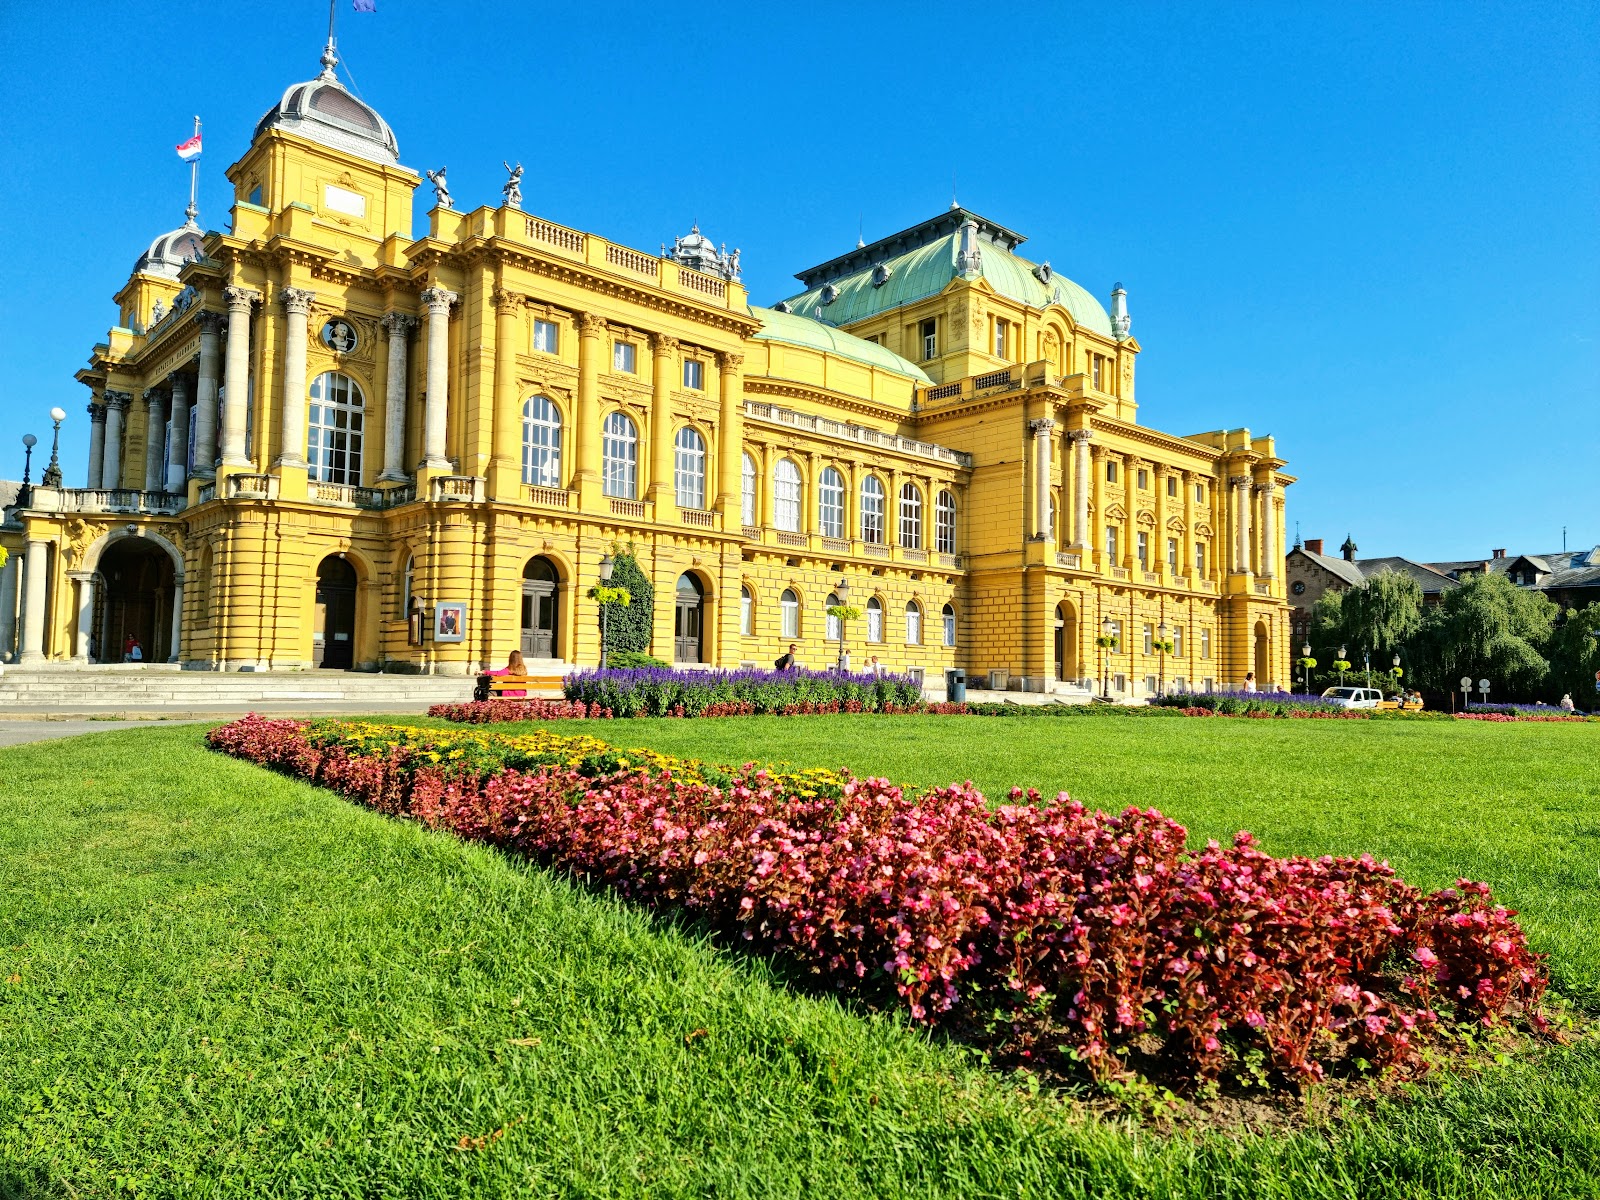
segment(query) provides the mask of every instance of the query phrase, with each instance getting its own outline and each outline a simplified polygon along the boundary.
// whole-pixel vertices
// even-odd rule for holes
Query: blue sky
[[[1541,550],[1600,542],[1600,4],[979,5],[445,5],[385,0],[368,16],[339,0],[340,47],[358,89],[395,127],[404,162],[417,169],[445,164],[460,208],[498,201],[502,157],[526,163],[525,208],[651,251],[696,220],[712,238],[740,248],[753,301],[767,304],[798,289],[791,273],[943,210],[955,175],[961,203],[1029,236],[1024,248],[1102,297],[1123,281],[1140,345],[1141,420],[1176,434],[1239,425],[1274,434],[1299,483],[1288,492],[1291,525],[1336,544],[1351,531],[1363,552],[1449,560],[1504,548]],[[224,228],[229,193],[222,172],[288,84],[315,75],[327,8],[313,0],[273,4],[27,5],[0,3],[0,150],[8,177],[0,212],[11,245],[0,261],[0,476],[18,477],[24,431],[48,438],[48,408],[68,409],[62,449],[70,484],[84,480],[87,393],[70,378],[116,316],[110,298],[150,239],[181,222],[189,179],[173,150],[198,112],[205,122],[201,223]]]

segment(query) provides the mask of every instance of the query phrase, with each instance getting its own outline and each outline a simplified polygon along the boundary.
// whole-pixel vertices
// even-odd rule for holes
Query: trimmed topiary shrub
[[[627,589],[632,601],[626,606],[619,603],[597,606],[597,610],[608,609],[606,642],[609,656],[614,663],[619,655],[631,653],[648,657],[653,633],[653,587],[639,566],[632,550],[615,552],[613,556],[613,573],[607,587]],[[597,628],[602,619],[601,611],[596,611]]]

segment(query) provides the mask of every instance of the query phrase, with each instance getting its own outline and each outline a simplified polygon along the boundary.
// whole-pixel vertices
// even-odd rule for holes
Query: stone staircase
[[[227,672],[185,671],[171,664],[117,664],[88,666],[58,665],[25,668],[7,665],[0,677],[0,719],[112,716],[162,718],[224,716],[253,711],[286,716],[346,713],[422,713],[432,704],[471,700],[475,679],[470,676],[410,675],[331,671]],[[561,674],[540,672],[540,685],[531,695],[559,697]]]

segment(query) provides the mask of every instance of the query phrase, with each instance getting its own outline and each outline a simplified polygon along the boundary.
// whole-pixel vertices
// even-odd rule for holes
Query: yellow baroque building
[[[650,254],[523,212],[518,172],[498,205],[456,210],[440,172],[426,230],[411,229],[418,174],[402,165],[390,126],[335,79],[331,46],[320,77],[288,88],[227,174],[235,192],[229,231],[205,232],[193,220],[153,241],[116,297],[120,318],[77,377],[92,391],[87,487],[65,488],[56,470],[9,511],[0,539],[12,553],[0,581],[0,650],[21,663],[119,661],[133,636],[147,659],[210,670],[311,668],[470,673],[519,649],[550,666],[597,663],[601,633],[590,591],[604,555],[630,546],[655,587],[653,654],[678,662],[769,665],[792,640],[807,666],[837,661],[840,627],[827,613],[843,580],[861,617],[844,628],[854,660],[921,671],[935,692],[947,667],[1005,674],[1012,689],[1122,693],[1289,681],[1282,467],[1271,440],[1240,429],[1173,437],[1137,422],[1135,341],[1120,284],[1108,310],[1076,283],[1017,253],[1022,236],[960,207],[799,273],[803,291],[768,308],[748,303],[737,260],[696,231]],[[1108,620],[1119,638],[1109,655],[1096,644]]]

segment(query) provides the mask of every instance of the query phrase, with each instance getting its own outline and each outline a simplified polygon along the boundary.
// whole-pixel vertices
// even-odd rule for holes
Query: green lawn
[[[1170,1136],[1087,1115],[1074,1099],[1035,1094],[898,1025],[788,990],[768,969],[496,854],[359,810],[333,796],[204,751],[197,728],[133,729],[0,752],[0,1197],[144,1196],[595,1197],[1485,1197],[1600,1196],[1600,1049],[1592,1040],[1452,1081],[1295,1135]],[[1425,885],[1464,873],[1487,879],[1524,914],[1566,997],[1600,1011],[1600,729],[1564,727],[1197,720],[768,719],[584,724],[618,742],[710,757],[837,765],[926,783],[970,776],[994,794],[1013,782],[1067,788],[1092,805],[1155,804],[1210,836],[1249,826],[1275,851],[1380,852]]]

